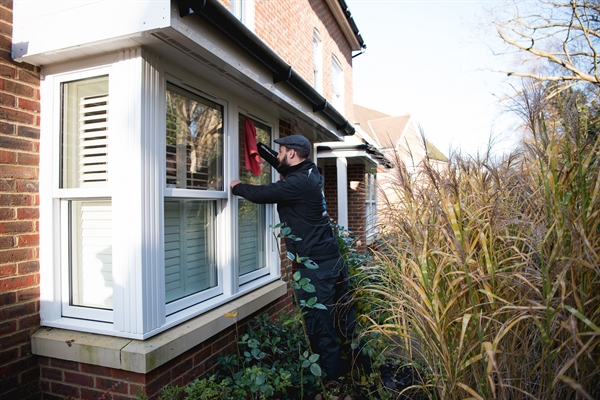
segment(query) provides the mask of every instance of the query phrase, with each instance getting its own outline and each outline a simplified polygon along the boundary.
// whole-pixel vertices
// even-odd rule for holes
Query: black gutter
[[[322,112],[335,124],[337,129],[343,131],[343,135],[353,135],[355,131],[354,127],[320,94],[288,64],[272,50],[257,36],[251,31],[226,8],[216,0],[178,0],[179,13],[181,18],[193,14],[199,14],[245,50],[272,73],[274,83],[285,82],[310,102],[314,112]]]
[[[353,58],[364,53],[367,47],[358,28],[346,3],[345,0],[338,0],[338,4],[339,4],[352,30],[354,35],[358,42],[361,48],[361,52],[351,57]]]

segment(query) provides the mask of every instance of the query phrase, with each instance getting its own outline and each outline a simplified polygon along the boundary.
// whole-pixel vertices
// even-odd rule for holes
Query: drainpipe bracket
[[[313,112],[317,112],[325,110],[328,106],[328,101],[326,100],[324,100],[324,102],[320,104],[317,104],[313,105]]]
[[[179,11],[179,15],[181,19],[191,14],[198,13],[206,6],[206,0],[197,1],[187,0],[177,0],[177,4]],[[201,4],[195,4],[199,2]]]
[[[289,80],[291,78],[292,74],[292,68],[290,65],[287,71],[283,71],[283,73],[274,73],[273,76],[273,81],[274,83],[285,82]]]

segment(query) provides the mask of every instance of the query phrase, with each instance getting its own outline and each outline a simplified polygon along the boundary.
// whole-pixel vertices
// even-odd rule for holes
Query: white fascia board
[[[87,52],[96,54],[102,49],[113,51],[115,46],[109,43],[141,35],[146,32],[166,27],[170,23],[171,0],[145,0],[129,1],[99,0],[36,1],[28,0],[13,0],[13,58],[18,61],[24,61],[37,65],[42,64],[44,60],[51,61],[56,59],[55,55],[70,50],[82,56],[86,55],[85,47],[93,44],[95,48]],[[69,56],[70,60],[74,58],[73,54]]]
[[[368,155],[365,151],[359,150],[334,150],[330,152],[325,152],[323,155],[319,154],[319,158],[344,157],[342,158],[363,157],[368,157]]]
[[[334,123],[325,118],[322,114],[313,112],[312,105],[303,97],[284,82],[273,83],[273,74],[265,67],[217,30],[193,14],[184,18],[179,18],[178,14],[173,16],[171,23],[171,29],[163,30],[153,36],[161,36],[166,43],[176,42],[184,47],[177,47],[177,51],[199,62],[199,67],[203,68],[205,73],[213,75],[205,78],[217,82],[225,88],[237,93],[241,90],[249,90],[250,94],[260,103],[267,99],[273,108],[269,110],[276,115],[298,117],[302,115],[305,126],[325,134],[325,140],[342,140],[341,135],[337,133],[337,128]],[[189,70],[194,71],[193,67],[188,66]],[[227,75],[227,82],[222,78]]]
[[[143,0],[118,2],[107,0],[86,1],[70,0],[62,2],[48,1],[14,0],[13,59],[44,67],[44,74],[48,72],[48,67],[62,63],[90,59],[94,57],[115,54],[125,49],[141,47],[169,60],[234,93],[243,94],[275,115],[297,119],[303,132],[314,139],[342,140],[335,124],[322,114],[313,112],[311,103],[283,82],[274,84],[271,72],[212,26],[198,16],[180,17],[174,0]]]

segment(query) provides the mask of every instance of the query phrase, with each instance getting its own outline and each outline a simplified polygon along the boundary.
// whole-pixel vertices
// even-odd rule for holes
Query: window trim
[[[232,14],[245,25],[249,30],[254,31],[255,29],[255,9],[254,0],[231,0],[229,9]]]
[[[344,115],[345,88],[344,71],[342,65],[338,58],[333,54],[332,55],[332,97],[332,103],[337,110]]]
[[[317,28],[313,28],[313,86],[317,92],[322,93],[323,87],[323,42],[320,34]]]
[[[224,191],[205,191],[201,194],[191,193],[188,189],[165,188],[165,155],[159,149],[165,149],[166,103],[165,97],[167,80],[174,83],[187,82],[193,87],[202,87],[198,94],[215,102],[213,92],[224,107],[224,148],[227,153],[237,154],[237,115],[241,112],[272,126],[272,140],[278,136],[278,118],[229,91],[140,48],[47,68],[40,88],[44,92],[42,112],[40,166],[40,253],[41,296],[43,300],[40,315],[43,326],[74,330],[140,340],[154,336],[220,306],[236,302],[239,298],[280,279],[280,260],[275,241],[268,239],[268,273],[248,282],[240,281],[235,269],[236,245],[231,233],[237,233],[233,219],[238,211],[227,184]],[[61,199],[78,200],[110,198],[113,206],[113,221],[127,221],[130,227],[125,231],[116,224],[113,229],[113,243],[118,243],[120,253],[112,255],[124,268],[115,268],[112,273],[115,281],[114,308],[109,319],[89,320],[62,316],[63,285],[61,267],[61,227]],[[165,303],[163,203],[165,196],[215,200],[218,229],[216,236],[219,248],[217,252],[218,280],[224,284],[222,293],[195,305],[191,298],[188,307],[174,312]],[[109,184],[107,188],[89,188],[75,189],[58,187],[59,167],[57,159],[60,144],[56,133],[60,131],[60,82],[100,75],[109,75],[110,111],[110,132],[127,132],[123,135],[109,135]],[[226,184],[237,176],[237,158],[225,155],[223,178]],[[267,227],[277,223],[275,206],[269,206]],[[133,181],[127,181],[133,177],[140,177]],[[153,288],[162,288],[162,293]]]

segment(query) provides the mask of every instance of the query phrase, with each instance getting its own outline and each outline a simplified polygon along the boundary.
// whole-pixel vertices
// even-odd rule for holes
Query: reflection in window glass
[[[107,200],[100,200],[96,201],[69,201],[70,251],[70,305],[108,309],[112,309],[113,305],[112,249],[112,221],[111,202]]]
[[[167,92],[167,121],[166,144],[166,183],[168,187],[203,190],[223,190],[223,110],[222,106],[175,86],[169,84]]]
[[[253,203],[238,196],[238,238],[239,272],[240,276],[266,267],[265,237],[267,233],[266,220],[266,205]],[[239,147],[240,151],[239,174],[241,182],[257,185],[263,185],[271,182],[271,166],[263,161],[260,167],[260,173],[257,177],[245,168],[245,156],[246,136],[251,140],[252,135],[247,134],[246,129],[254,127],[256,134],[256,142],[261,142],[267,144],[271,144],[271,127],[241,115],[239,115]]]
[[[217,276],[215,256],[214,229],[214,213],[215,205],[214,201],[181,200],[165,200],[165,233],[164,237],[165,245],[165,271],[166,299],[167,303],[202,291],[217,286]]]

